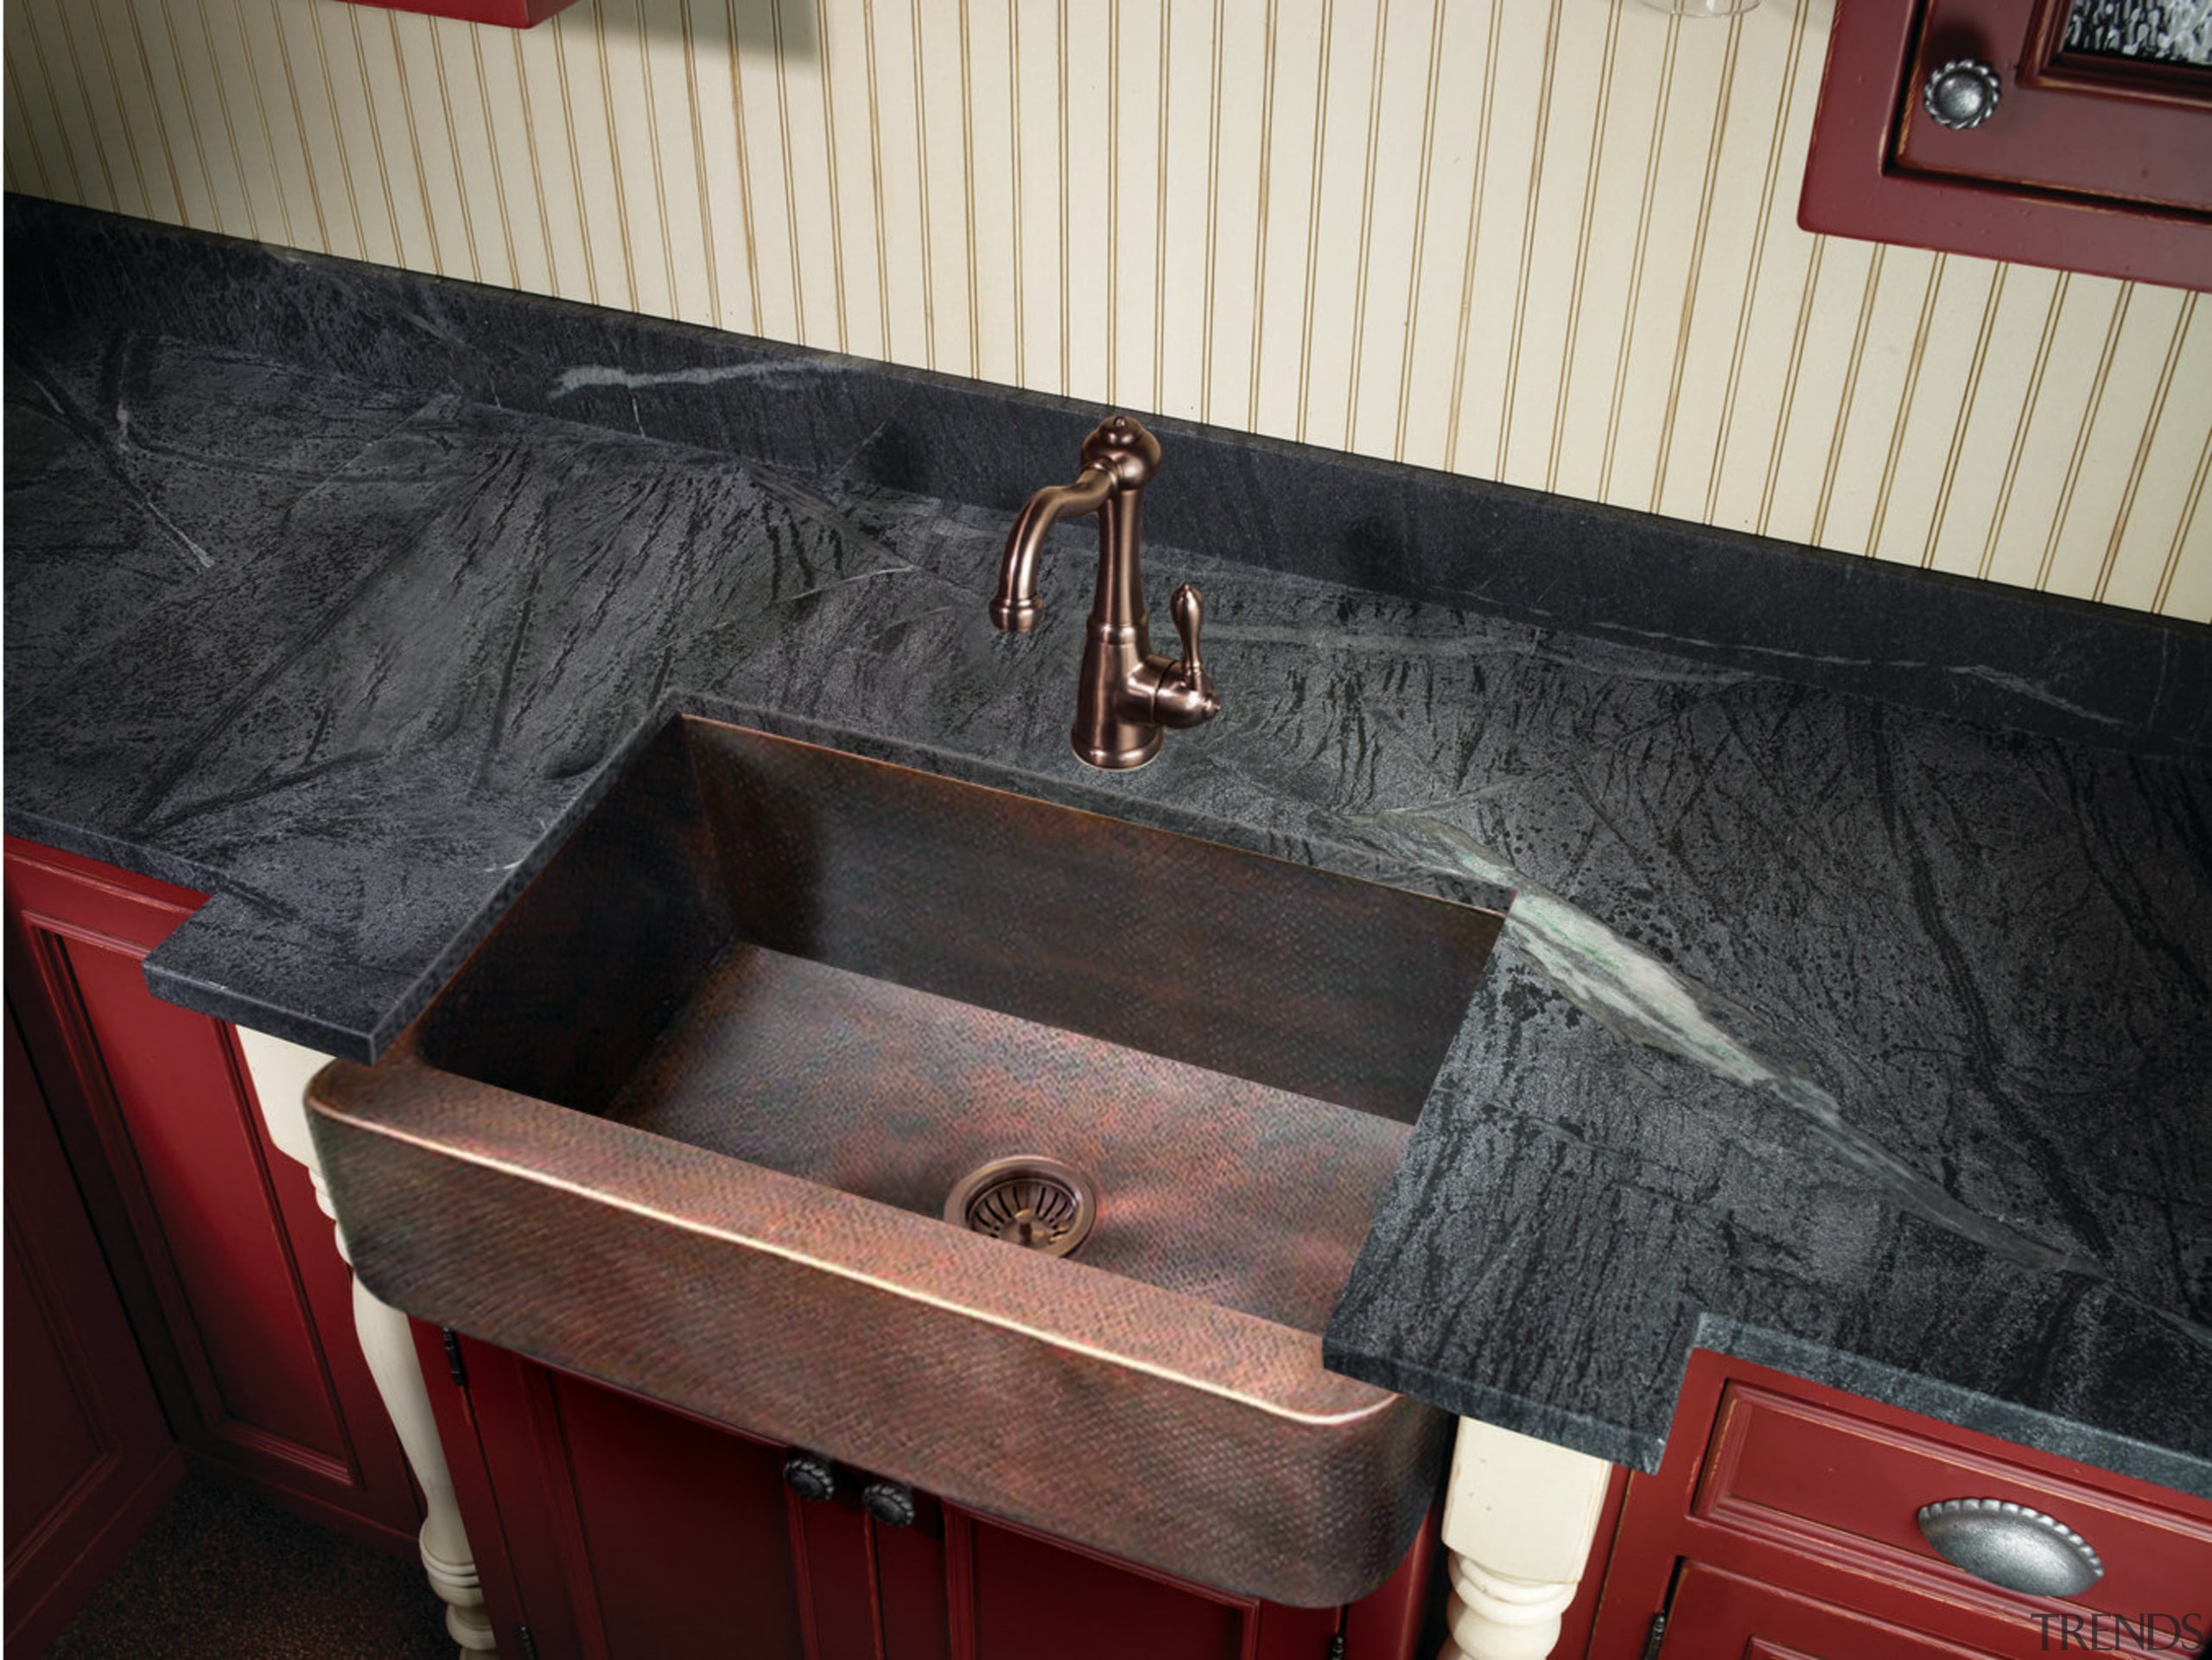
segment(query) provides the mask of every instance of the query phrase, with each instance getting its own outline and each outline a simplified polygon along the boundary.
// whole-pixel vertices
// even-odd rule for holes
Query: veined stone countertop
[[[326,1050],[366,1059],[401,1030],[581,812],[601,770],[672,707],[755,707],[931,751],[944,769],[1014,768],[1023,787],[1154,819],[1206,814],[1278,850],[1512,900],[1507,925],[1326,1338],[1336,1369],[1611,1460],[1656,1466],[1689,1347],[1700,1344],[2203,1496],[2212,1482],[2212,768],[2021,733],[1241,563],[1238,546],[1147,548],[1155,604],[1176,580],[1203,585],[1224,714],[1134,775],[1086,773],[1065,742],[1094,555],[1084,525],[1055,534],[1037,633],[1001,636],[984,612],[1007,513],[440,394],[391,390],[90,318],[10,331],[7,375],[6,810],[9,830],[215,894],[148,964],[163,995]]]

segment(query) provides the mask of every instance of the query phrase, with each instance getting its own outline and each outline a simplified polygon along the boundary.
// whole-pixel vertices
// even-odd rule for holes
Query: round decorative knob
[[[1955,1498],[1924,1506],[1916,1515],[1923,1536],[1938,1554],[1967,1574],[1995,1586],[2026,1594],[2055,1597],[2075,1596],[2097,1582],[2106,1572],[2099,1555],[2080,1535],[2048,1515],[2013,1502],[1990,1498]]]
[[[912,1489],[904,1484],[880,1479],[868,1484],[861,1494],[861,1504],[878,1523],[888,1526],[904,1528],[914,1523],[917,1513]]]
[[[1930,118],[1941,127],[1962,131],[1981,124],[1995,111],[2001,96],[2001,80],[1994,67],[1980,60],[1961,59],[1946,63],[1930,76],[1923,89],[1923,105]]]
[[[787,1458],[782,1469],[785,1483],[803,1498],[817,1501],[828,1500],[835,1495],[836,1483],[834,1467],[828,1460],[809,1453],[793,1452]]]
[[[1142,489],[1160,470],[1162,451],[1157,439],[1135,418],[1117,414],[1108,417],[1088,436],[1080,452],[1084,467],[1107,470],[1121,489]]]

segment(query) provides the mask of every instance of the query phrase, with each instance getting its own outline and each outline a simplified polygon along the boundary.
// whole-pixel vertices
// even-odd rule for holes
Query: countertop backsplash
[[[1796,219],[1834,0],[1775,0],[1732,18],[1670,17],[1637,0],[1301,0],[1221,3],[838,5],[822,0],[586,0],[523,32],[302,0],[20,0],[8,13],[10,188],[81,205],[1277,437],[1953,574],[2212,622],[2212,315],[2183,290],[1805,232]]]

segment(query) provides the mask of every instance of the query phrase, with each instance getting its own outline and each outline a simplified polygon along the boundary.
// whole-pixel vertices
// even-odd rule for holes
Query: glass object
[[[1755,8],[1759,0],[1643,0],[1643,3],[1656,10],[1680,16],[1726,16],[1745,12]]]

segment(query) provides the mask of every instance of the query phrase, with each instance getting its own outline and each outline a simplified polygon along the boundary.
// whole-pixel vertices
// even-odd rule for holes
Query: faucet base
[[[1097,747],[1086,741],[1093,735],[1079,726],[1071,733],[1071,747],[1077,759],[1088,766],[1105,771],[1128,771],[1141,768],[1155,758],[1161,748],[1165,735],[1164,728],[1154,728],[1148,738],[1133,747],[1116,750]]]

